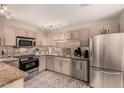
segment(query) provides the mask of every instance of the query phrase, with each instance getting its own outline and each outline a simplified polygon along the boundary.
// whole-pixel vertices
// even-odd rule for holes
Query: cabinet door
[[[5,26],[4,29],[4,40],[5,38],[4,42],[6,46],[15,46],[16,44],[16,39],[15,32],[15,28],[9,26]]]
[[[109,33],[119,33],[119,25],[108,25],[103,27],[105,28],[103,29],[109,30]]]
[[[36,40],[36,46],[41,46],[42,44],[42,34],[43,33],[39,32],[34,33],[36,34],[36,38],[35,36]]]
[[[64,33],[64,39],[66,40],[70,40],[71,38],[71,33],[72,32],[68,31]]]
[[[72,31],[71,34],[71,38],[74,40],[78,40],[79,38],[79,31]]]
[[[53,41],[58,41],[58,32],[53,32],[54,36],[53,37]],[[47,38],[48,40],[48,35]]]
[[[61,73],[62,69],[62,63],[60,59],[60,58],[55,57],[54,59],[55,65],[55,71]]]
[[[72,71],[71,73],[72,70],[72,66],[71,63],[72,63],[70,59],[69,60],[67,59],[68,60],[63,60],[62,63],[62,73],[67,75],[71,76]]]
[[[55,61],[55,71],[61,73],[62,69],[62,62],[59,62]]]
[[[55,33],[54,35],[54,33],[49,31],[49,32],[46,33],[46,45],[52,45],[53,43],[53,37],[57,37]]]
[[[46,56],[42,57],[40,57],[39,60],[39,72],[45,70],[46,68]]]
[[[80,30],[79,34],[81,42],[82,47],[83,46],[87,46],[88,44],[89,36],[90,30],[91,29],[88,28]]]
[[[47,64],[47,69],[50,70],[54,71],[54,62],[53,57],[46,56],[48,57],[46,58]]]
[[[91,27],[90,34],[90,36],[98,35],[102,34],[104,30],[103,29],[102,27]]]
[[[35,36],[35,35],[34,31],[27,31],[27,37],[29,37],[34,38]]]

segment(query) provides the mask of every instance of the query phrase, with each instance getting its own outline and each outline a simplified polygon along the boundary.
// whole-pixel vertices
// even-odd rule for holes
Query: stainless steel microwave
[[[23,37],[17,36],[16,39],[16,47],[34,47],[36,44],[35,38]]]

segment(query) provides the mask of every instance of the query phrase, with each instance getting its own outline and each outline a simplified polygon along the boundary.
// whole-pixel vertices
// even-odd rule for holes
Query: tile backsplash
[[[72,42],[57,42],[56,46],[44,46],[40,47],[28,48],[18,48],[10,46],[4,47],[0,47],[0,57],[9,57],[13,56],[11,57],[15,56],[28,55],[36,54],[36,52],[41,55],[47,55],[45,54],[52,55],[64,55],[64,54],[63,50],[66,48],[67,50],[68,48],[71,49],[71,55],[74,55],[74,50],[78,47],[80,47],[80,41],[74,41]],[[1,53],[4,52],[4,54]],[[37,49],[39,50],[36,50]]]
[[[33,54],[34,52],[34,48],[16,48],[9,46],[11,47],[0,47],[0,57],[8,57],[17,56],[24,55]],[[3,51],[3,55],[2,53]]]

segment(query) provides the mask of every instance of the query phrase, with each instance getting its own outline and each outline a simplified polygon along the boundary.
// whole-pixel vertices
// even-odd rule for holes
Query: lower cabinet
[[[59,60],[55,58],[55,62],[54,60],[55,66],[55,71],[61,73],[62,71],[62,62]]]
[[[66,58],[59,57],[47,56],[46,59],[47,66],[46,66],[48,70],[54,71],[59,73],[74,77],[75,78],[85,81],[89,81],[88,78],[89,77],[88,70],[88,61],[81,60],[79,59],[80,60],[76,59]]]
[[[71,59],[65,59],[67,60],[63,60],[62,63],[62,73],[67,75],[71,76],[72,70],[72,66],[71,62],[72,64]]]
[[[46,68],[46,56],[41,56],[43,57],[39,57],[39,72],[45,70]]]
[[[47,56],[46,59],[46,64],[47,62],[46,67],[49,71],[50,70],[54,71],[54,57],[50,56]]]
[[[54,58],[55,62],[54,60],[55,67],[55,71],[60,73],[65,74],[70,76],[71,74],[72,69],[71,71],[72,68],[70,67],[72,67],[71,64],[71,59],[65,58],[61,58],[57,57],[59,58],[56,57]]]

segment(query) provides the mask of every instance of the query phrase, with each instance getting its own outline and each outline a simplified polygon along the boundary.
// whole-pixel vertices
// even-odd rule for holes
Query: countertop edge
[[[69,57],[65,56],[53,55],[39,55],[39,57],[46,56],[51,56],[56,57],[67,58],[80,60],[84,60],[89,61],[89,59],[85,58],[75,57],[71,56]]]

